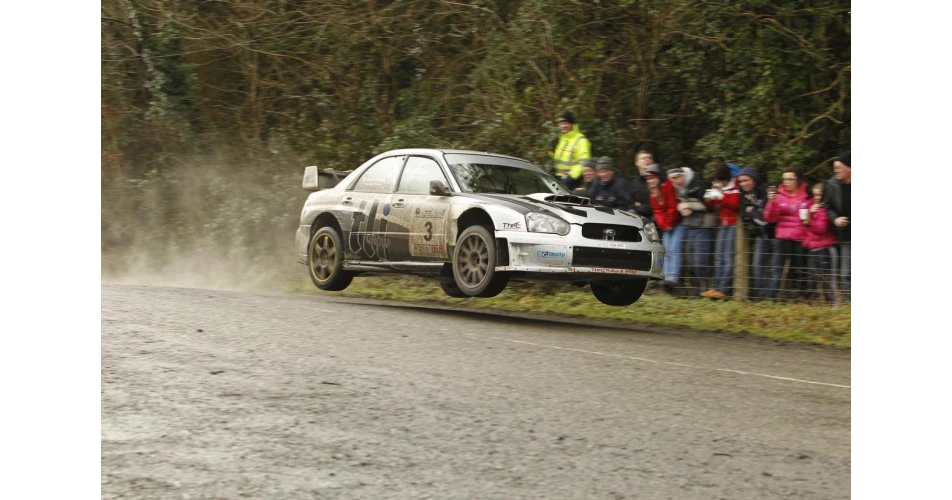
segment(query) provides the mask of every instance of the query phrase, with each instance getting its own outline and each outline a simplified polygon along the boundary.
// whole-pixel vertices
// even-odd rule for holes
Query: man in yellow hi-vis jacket
[[[564,111],[558,116],[557,121],[561,135],[554,151],[550,154],[554,162],[555,175],[559,178],[568,189],[572,189],[581,183],[581,178],[584,170],[583,163],[591,158],[591,145],[588,139],[580,132],[573,115],[570,111]]]

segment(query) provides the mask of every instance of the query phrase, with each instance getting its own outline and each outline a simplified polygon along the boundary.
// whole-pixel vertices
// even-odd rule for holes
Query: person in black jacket
[[[653,154],[646,150],[641,150],[636,153],[634,162],[639,174],[631,180],[632,188],[633,212],[652,220],[654,214],[650,199],[650,194],[644,179],[644,176],[649,168],[654,167],[662,184],[665,179],[664,173],[654,161]]]
[[[592,192],[592,204],[627,210],[632,206],[632,189],[628,181],[622,173],[613,168],[613,162],[610,157],[602,156],[596,162],[596,173],[598,180],[594,185]]]
[[[774,224],[767,223],[764,219],[763,212],[767,202],[767,195],[766,186],[759,182],[756,172],[751,167],[744,167],[736,178],[741,191],[741,198],[738,212],[743,222],[751,251],[750,295],[751,300],[762,300],[776,295],[776,290],[780,277],[779,272],[781,268],[771,266],[772,256],[777,250],[776,241],[774,237]]]
[[[843,297],[846,301],[850,300],[851,279],[850,281],[851,231],[851,163],[850,152],[842,154],[833,161],[834,177],[825,182],[822,201],[827,212],[828,219],[835,229],[838,241],[840,264],[841,281],[843,288]]]

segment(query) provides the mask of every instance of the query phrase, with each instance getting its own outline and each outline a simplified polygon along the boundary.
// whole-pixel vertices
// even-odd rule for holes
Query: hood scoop
[[[534,193],[527,196],[535,200],[553,203],[560,203],[580,205],[590,205],[592,201],[588,198],[574,195],[563,195],[544,193]]]

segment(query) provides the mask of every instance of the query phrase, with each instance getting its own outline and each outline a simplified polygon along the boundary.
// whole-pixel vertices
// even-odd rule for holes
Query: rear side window
[[[376,162],[363,173],[352,189],[356,191],[384,193],[390,193],[394,189],[400,168],[406,156],[397,156],[384,158]]]
[[[429,189],[430,181],[437,180],[447,184],[446,179],[438,163],[431,158],[412,156],[408,160],[401,177],[398,192],[412,194],[429,194]]]

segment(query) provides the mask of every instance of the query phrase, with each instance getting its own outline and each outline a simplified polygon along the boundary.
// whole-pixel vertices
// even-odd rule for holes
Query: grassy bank
[[[649,293],[632,306],[617,308],[603,305],[596,300],[588,287],[579,288],[566,284],[536,284],[512,283],[499,296],[488,299],[453,299],[442,293],[437,282],[413,277],[393,275],[362,278],[356,278],[349,288],[340,293],[344,296],[449,305],[474,309],[541,314],[639,324],[686,328],[700,331],[746,333],[778,340],[813,343],[838,347],[850,347],[851,315],[850,306],[841,306],[835,309],[830,306],[787,303],[752,303],[735,301],[687,300]],[[308,282],[303,288],[315,290]]]

